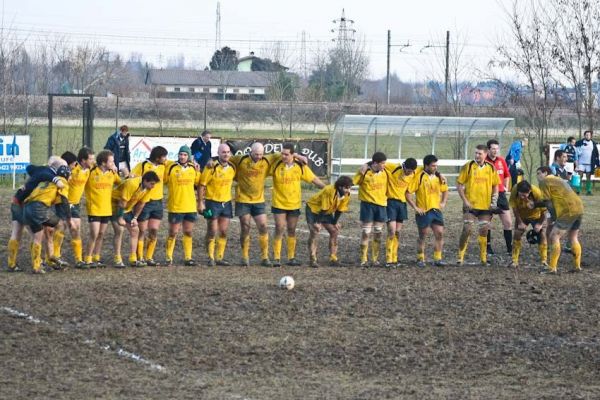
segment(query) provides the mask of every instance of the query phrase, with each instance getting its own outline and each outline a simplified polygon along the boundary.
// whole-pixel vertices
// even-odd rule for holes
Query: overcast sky
[[[330,31],[340,26],[331,22],[340,17],[343,8],[348,19],[354,20],[355,37],[364,39],[370,59],[369,78],[384,78],[386,71],[386,41],[388,28],[392,33],[392,45],[411,44],[408,48],[392,47],[391,68],[404,81],[422,80],[442,75],[443,46],[446,30],[451,30],[451,42],[463,49],[463,62],[470,65],[470,69],[483,69],[493,54],[495,44],[507,29],[502,5],[511,0],[399,0],[393,1],[371,0],[306,0],[297,2],[260,0],[221,0],[220,4],[221,12],[221,44],[234,48],[243,56],[253,50],[259,57],[278,41],[286,54],[284,61],[296,71],[303,72],[302,32],[305,32],[307,69],[315,55],[333,45],[338,33]],[[20,37],[27,37],[29,44],[45,42],[50,34],[67,37],[72,43],[93,41],[128,58],[131,53],[141,53],[145,59],[158,66],[165,66],[169,60],[184,55],[187,66],[199,68],[207,65],[215,48],[215,26],[217,1],[211,0],[184,1],[122,0],[83,1],[67,0],[4,0],[4,26],[12,28]],[[423,49],[427,44],[435,47]]]

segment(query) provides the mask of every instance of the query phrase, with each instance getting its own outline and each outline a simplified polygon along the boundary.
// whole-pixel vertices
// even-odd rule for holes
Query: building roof
[[[148,72],[147,83],[158,85],[212,86],[260,87],[262,88],[270,86],[272,82],[277,79],[277,72],[249,71],[212,71],[190,70],[175,70],[153,69]]]

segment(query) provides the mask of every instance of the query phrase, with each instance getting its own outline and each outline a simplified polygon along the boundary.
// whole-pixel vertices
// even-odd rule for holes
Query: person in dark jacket
[[[114,162],[119,171],[123,176],[127,177],[131,171],[130,162],[129,137],[128,125],[123,125],[109,137],[104,148],[104,149],[112,151],[114,155]]]
[[[199,166],[202,171],[211,157],[211,132],[205,129],[201,134],[191,145],[191,149],[194,160]]]
[[[600,159],[597,144],[592,138],[593,132],[588,130],[584,132],[584,138],[579,140],[574,144],[578,152],[578,161],[577,170],[582,178],[585,173],[586,179],[586,195],[592,195],[592,183],[591,178],[594,173],[596,168],[600,166]]]

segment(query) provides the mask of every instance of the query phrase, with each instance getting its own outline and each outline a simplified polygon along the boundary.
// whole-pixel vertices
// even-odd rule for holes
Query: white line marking
[[[128,351],[122,348],[113,348],[108,345],[104,345],[90,339],[85,339],[82,343],[95,346],[103,350],[108,351],[122,357],[144,365],[153,370],[156,370],[160,372],[166,372],[166,367],[146,359],[139,355]],[[35,324],[45,324],[49,325],[49,323],[22,312],[9,307],[2,307],[2,310],[8,314]],[[67,333],[67,331],[63,328],[58,328],[60,333]]]

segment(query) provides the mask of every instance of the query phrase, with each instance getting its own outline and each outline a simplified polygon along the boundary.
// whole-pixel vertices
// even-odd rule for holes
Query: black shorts
[[[100,222],[102,224],[107,224],[110,220],[111,222],[111,216],[97,216],[89,215],[88,218],[88,223],[96,222]]]
[[[360,222],[366,223],[371,222],[387,222],[387,214],[385,206],[377,205],[372,203],[361,201],[360,206]]]
[[[533,227],[536,225],[543,225],[546,219],[545,215],[543,215],[538,219],[524,219],[523,222],[526,225],[530,225]]]
[[[502,210],[506,211],[510,210],[509,202],[506,196],[506,193],[504,192],[499,192],[498,197],[497,203],[497,207]]]
[[[19,224],[24,225],[23,212],[23,208],[24,207],[19,204],[13,203],[11,205],[11,220],[14,221],[18,222]]]
[[[288,216],[300,216],[301,212],[300,209],[286,210],[275,207],[271,207],[271,213],[274,214],[285,214]]]
[[[51,212],[51,208],[40,202],[35,201],[25,204],[23,211],[23,219],[25,224],[29,226],[34,233],[40,231],[45,226],[54,227],[58,224],[59,220],[55,214]]]
[[[335,225],[334,214],[327,214],[321,213],[317,214],[312,211],[308,205],[306,205],[305,212],[306,220],[308,224],[318,224],[316,223]]]
[[[463,213],[468,213],[472,214],[477,217],[483,216],[492,215],[492,211],[488,209],[489,210],[474,209],[470,209],[470,210],[463,207]]]
[[[264,202],[260,203],[252,203],[236,202],[235,207],[235,216],[239,217],[250,214],[253,217],[264,214],[266,214],[266,206]]]
[[[406,202],[396,199],[388,199],[386,210],[387,214],[388,222],[392,222],[393,221],[402,223],[404,221],[408,219],[408,213],[407,206]]]
[[[197,220],[198,216],[199,215],[195,212],[191,213],[173,213],[169,212],[168,215],[168,222],[171,224],[178,224],[184,222],[182,221],[194,222]]]
[[[138,217],[138,221],[145,221],[151,219],[162,220],[163,216],[163,204],[162,200],[149,200],[144,206],[141,213]]]
[[[224,202],[218,202],[206,199],[205,204],[207,210],[211,210],[212,216],[207,219],[224,218],[233,218],[232,201]]]
[[[81,218],[81,214],[80,210],[81,210],[80,204],[71,204],[70,206],[71,218]],[[66,220],[67,216],[64,210],[64,208],[59,205],[55,205],[55,212],[58,217],[62,220]]]
[[[423,215],[416,214],[416,223],[418,227],[422,229],[435,225],[444,226],[444,222],[443,215],[441,211],[437,209],[430,209]]]

